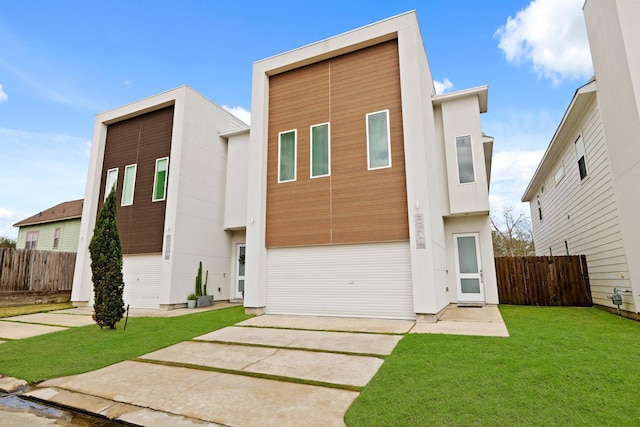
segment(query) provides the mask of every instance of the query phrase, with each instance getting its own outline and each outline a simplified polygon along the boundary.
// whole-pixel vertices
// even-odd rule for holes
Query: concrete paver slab
[[[410,333],[423,333],[440,334],[463,335],[485,336],[496,337],[509,337],[508,331],[504,323],[494,322],[455,321],[440,321],[436,323],[417,323]]]
[[[450,306],[440,317],[440,321],[464,321],[487,322],[504,322],[499,310],[496,306],[470,307],[464,307]]]
[[[25,386],[27,386],[27,382],[23,380],[7,376],[0,375],[0,391],[5,392],[11,393]]]
[[[82,316],[67,314],[59,314],[55,312],[48,312],[46,313],[39,313],[17,316],[6,318],[3,320],[17,321],[27,323],[32,323],[50,325],[55,325],[69,327],[76,327],[89,325],[95,323],[90,316]]]
[[[257,328],[233,326],[209,333],[196,338],[196,340],[229,342],[295,348],[334,351],[350,353],[386,355],[390,354],[403,336],[397,335],[369,334],[346,332],[332,332],[286,329]]]
[[[131,308],[129,311],[129,317],[171,317],[182,316],[199,312],[208,311],[240,306],[242,304],[230,303],[227,301],[217,301],[211,306],[191,309],[185,308],[180,308],[168,310],[150,309],[143,309]],[[58,313],[80,315],[86,315],[91,316],[94,311],[92,307],[87,306],[55,311]]]
[[[308,426],[344,426],[343,415],[359,393],[357,392],[256,378],[178,367],[165,366],[139,362],[126,361],[95,371],[83,374],[46,381],[40,386],[61,388],[77,392],[91,394],[107,399],[197,419],[228,425],[257,426],[297,426],[301,424]]]
[[[384,361],[378,357],[357,356],[329,353],[259,347],[244,346],[203,342],[184,342],[143,356],[142,359],[148,359],[205,366],[217,368],[250,372],[337,384],[359,386],[365,386],[375,374]]]
[[[238,324],[244,326],[251,326],[281,328],[304,329],[313,330],[367,332],[376,333],[394,333],[401,334],[409,331],[415,322],[411,320],[374,319],[366,318],[350,318],[307,316],[267,315],[262,315],[244,321]]]
[[[7,321],[0,321],[0,337],[8,339],[22,339],[67,329],[68,328],[61,327],[31,324]]]

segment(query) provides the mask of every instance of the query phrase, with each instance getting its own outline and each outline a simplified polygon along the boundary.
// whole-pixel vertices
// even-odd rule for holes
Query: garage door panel
[[[159,309],[159,303],[160,275],[161,257],[160,253],[152,255],[146,255],[124,256],[123,258],[124,298],[125,305],[129,304],[131,308],[144,308]]]
[[[293,314],[411,319],[415,318],[411,280],[410,249],[407,241],[387,243],[269,249],[268,253],[267,302],[266,312],[274,314]]]

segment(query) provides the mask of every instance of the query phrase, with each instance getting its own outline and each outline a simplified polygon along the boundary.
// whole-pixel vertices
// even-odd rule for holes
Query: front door
[[[464,303],[467,302],[475,303],[484,302],[483,276],[479,245],[479,237],[478,233],[468,233],[466,234],[454,234],[454,240],[456,263],[458,302]]]
[[[245,272],[245,259],[246,245],[243,243],[237,245],[236,258],[237,258],[236,265],[237,265],[236,272],[236,298],[244,298]]]

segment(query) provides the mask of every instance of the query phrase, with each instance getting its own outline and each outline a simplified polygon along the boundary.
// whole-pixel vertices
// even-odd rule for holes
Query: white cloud
[[[240,106],[231,107],[231,106],[224,105],[221,107],[238,118],[247,124],[250,124],[251,118],[251,113],[242,107]]]
[[[442,82],[434,80],[434,85],[436,92],[436,94],[441,94],[454,87],[453,83],[447,78],[445,77]]]
[[[8,100],[8,96],[5,91],[4,93],[3,87],[0,83],[0,103],[4,102]]]
[[[126,86],[130,86],[134,83],[130,80],[125,78],[124,81],[124,85]]]
[[[509,17],[506,24],[499,28],[494,35],[499,41],[499,47],[504,51],[507,61],[514,64],[530,61],[539,77],[551,79],[555,87],[566,79],[579,79],[588,78],[593,75],[593,70],[585,24],[582,12],[583,0],[534,0],[524,9],[517,12],[515,18]]]

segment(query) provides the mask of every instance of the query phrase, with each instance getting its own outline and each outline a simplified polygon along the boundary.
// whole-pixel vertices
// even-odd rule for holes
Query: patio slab
[[[238,343],[302,349],[310,349],[341,352],[346,353],[384,355],[390,354],[402,337],[401,335],[392,335],[344,332],[312,331],[308,330],[260,328],[236,326],[231,326],[195,338],[195,340],[208,341],[217,341],[229,343]]]
[[[467,335],[480,336],[497,337],[506,338],[510,336],[504,323],[464,321],[440,321],[436,323],[417,323],[410,333],[421,333],[459,335]]]
[[[39,385],[50,389],[48,401],[55,399],[57,388],[95,396],[115,402],[124,403],[163,412],[225,425],[260,426],[298,426],[302,423],[307,426],[344,426],[343,415],[359,393],[352,391],[285,382],[179,367],[165,366],[140,362],[126,361],[96,371],[47,381]]]
[[[45,334],[64,330],[68,328],[61,327],[14,322],[3,320],[0,323],[0,337],[7,339],[22,339]]]
[[[38,324],[63,326],[68,327],[77,327],[89,325],[95,323],[90,316],[66,314],[61,314],[54,312],[49,312],[45,313],[39,313],[16,316],[6,318],[3,320],[15,321]]]
[[[221,344],[204,342],[183,342],[176,345],[142,356],[141,359],[146,359],[191,364],[201,366],[287,377],[336,384],[358,386],[365,386],[372,378],[383,363],[382,358],[363,356],[358,356],[330,353],[259,347],[253,347],[242,345]]]
[[[351,318],[308,316],[270,315],[262,315],[243,321],[237,325],[248,326],[299,329],[330,331],[338,331],[400,334],[408,332],[413,326],[415,322],[411,320],[376,319],[364,318]]]

